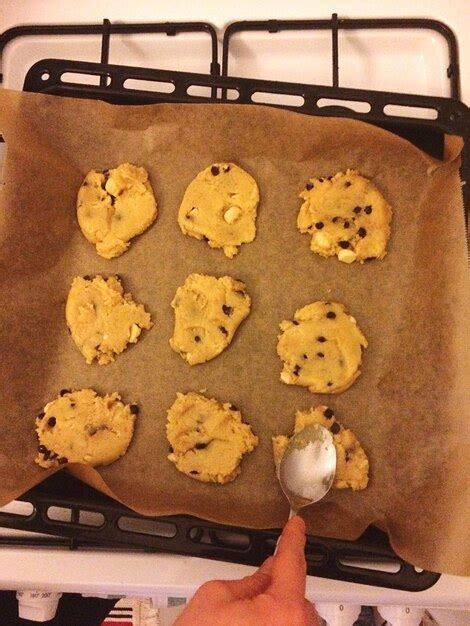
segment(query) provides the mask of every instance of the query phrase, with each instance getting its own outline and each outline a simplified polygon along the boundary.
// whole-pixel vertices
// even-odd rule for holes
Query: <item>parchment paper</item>
[[[446,163],[435,162],[406,141],[367,124],[345,119],[316,118],[266,107],[231,105],[157,105],[132,107],[24,93],[0,93],[0,129],[8,146],[0,210],[1,309],[0,504],[7,502],[49,475],[33,463],[37,447],[33,417],[63,388],[91,387],[102,393],[118,390],[126,401],[141,405],[134,439],[126,456],[99,472],[76,464],[69,469],[76,475],[143,514],[186,513],[225,523],[255,527],[279,527],[287,519],[288,507],[275,478],[271,449],[271,435],[291,432],[295,410],[326,402],[342,423],[354,430],[370,458],[371,478],[367,491],[332,491],[323,502],[304,511],[310,533],[354,539],[373,521],[388,531],[395,551],[416,565],[438,571],[470,575],[468,536],[469,397],[468,392],[468,271],[456,142],[450,142]],[[298,194],[309,177],[330,175],[350,167],[373,179],[393,207],[392,235],[386,260],[348,265],[312,254],[308,237],[297,232]],[[360,378],[350,389],[340,395],[322,396],[279,382],[281,365],[276,353],[278,322],[291,317],[297,308],[318,299],[337,300],[348,306],[369,341]],[[203,390],[209,395],[236,404],[261,440],[258,449],[243,461],[241,476],[226,486],[198,483],[177,472],[167,459],[166,412],[178,391]],[[111,261],[100,258],[78,229],[75,212],[76,191],[89,168],[108,169],[128,160],[148,169],[159,205],[158,221],[121,256]],[[235,161],[257,179],[261,195],[256,240],[231,261],[202,242],[182,235],[177,224],[177,210],[186,186],[200,170],[217,160]],[[156,326],[109,366],[87,365],[65,329],[64,304],[73,276],[97,273],[121,275],[125,288],[151,312]],[[252,299],[252,313],[239,329],[229,349],[209,363],[190,367],[168,346],[174,321],[170,303],[176,289],[191,271],[242,278]]]

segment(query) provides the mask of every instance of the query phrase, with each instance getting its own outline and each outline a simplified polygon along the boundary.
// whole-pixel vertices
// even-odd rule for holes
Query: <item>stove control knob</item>
[[[394,606],[378,606],[377,609],[381,617],[391,626],[419,626],[424,616],[424,609],[416,607]]]
[[[352,626],[360,614],[361,609],[361,605],[323,603],[315,603],[315,607],[320,617],[324,619],[328,626]]]

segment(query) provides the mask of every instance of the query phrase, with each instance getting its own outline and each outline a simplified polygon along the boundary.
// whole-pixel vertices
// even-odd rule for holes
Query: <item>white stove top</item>
[[[332,9],[342,17],[428,17],[443,21],[455,31],[460,45],[462,99],[470,104],[470,41],[467,35],[470,28],[470,19],[465,0],[443,3],[439,0],[411,3],[407,0],[386,0],[374,4],[359,0],[338,0],[334,3],[303,1],[276,2],[243,0],[231,3],[218,0],[175,0],[156,3],[134,0],[132,4],[114,0],[99,3],[89,0],[78,3],[49,0],[47,4],[33,0],[24,0],[0,5],[0,31],[22,24],[97,23],[106,17],[115,22],[208,21],[216,27],[220,35],[229,22],[245,19],[330,18]],[[43,566],[46,549],[10,547],[0,549],[0,589],[19,589],[36,588],[97,594],[154,596],[163,599],[169,596],[190,596],[202,582],[215,577],[237,578],[253,570],[249,567],[189,557],[126,552],[47,549],[47,569]],[[418,31],[389,32],[376,30],[339,34],[340,86],[414,93],[448,97],[450,92],[446,72],[448,57],[445,41],[438,33]],[[245,33],[232,39],[229,71],[233,75],[331,85],[331,35],[329,31],[308,33]],[[317,602],[342,602],[346,604],[391,604],[427,607],[470,608],[470,580],[444,575],[431,589],[416,594],[310,577],[307,586],[307,596]],[[109,62],[207,73],[209,65],[209,37],[204,34],[190,34],[174,37],[163,35],[112,35]],[[5,49],[2,61],[5,88],[21,89],[26,71],[40,58],[55,57],[99,61],[101,40],[98,36],[74,37],[27,37],[14,40]]]

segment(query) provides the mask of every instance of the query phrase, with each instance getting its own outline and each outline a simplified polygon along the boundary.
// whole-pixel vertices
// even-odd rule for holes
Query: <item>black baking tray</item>
[[[205,30],[212,37],[210,73],[202,74],[108,64],[110,35],[120,26],[123,32],[133,32],[131,25],[111,25],[107,19],[102,26],[102,44],[101,61],[96,63],[59,59],[43,59],[34,64],[25,77],[24,90],[63,96],[99,99],[116,104],[143,104],[167,102],[207,102],[251,104],[254,93],[277,94],[281,101],[276,106],[311,115],[350,117],[375,124],[407,139],[432,156],[442,159],[445,134],[454,134],[469,138],[469,109],[458,100],[459,88],[457,47],[452,32],[443,24],[430,20],[342,20],[333,15],[332,20],[237,22],[227,27],[224,38],[222,76],[213,42],[213,28],[198,24],[194,30]],[[226,526],[187,516],[144,517],[80,482],[62,470],[26,493],[19,499],[31,503],[31,510],[23,516],[0,511],[0,526],[43,533],[42,537],[2,537],[0,544],[65,546],[72,549],[102,547],[175,553],[258,566],[274,550],[280,530],[258,530]],[[449,50],[448,76],[453,97],[446,98],[342,88],[338,86],[338,28],[432,28],[445,36]],[[312,85],[227,76],[231,35],[244,30],[265,30],[269,32],[318,28],[332,29],[333,86]],[[420,592],[436,583],[439,573],[419,570],[397,556],[391,547],[387,535],[375,527],[370,527],[358,540],[352,541],[308,536],[306,551],[309,574],[359,583]],[[168,35],[191,31],[191,23],[187,23],[181,32],[171,24],[159,25],[155,31],[142,28],[140,32],[164,32]],[[156,89],[130,89],[125,85],[128,79],[154,82]],[[358,113],[347,107],[350,101],[369,103],[369,113]],[[468,182],[468,150],[465,146],[461,170],[462,182]],[[413,107],[415,112],[424,108],[434,111],[434,120],[413,116]],[[412,109],[394,116],[386,113],[388,104]],[[292,106],[281,99],[300,95],[303,100],[302,106]],[[22,27],[20,35],[37,34],[44,26]],[[320,107],[318,102],[322,98],[335,99],[335,106]],[[8,31],[0,37],[0,49],[13,37]],[[63,81],[64,73],[75,73],[77,83]],[[58,35],[77,27],[55,26]],[[79,82],[82,75],[97,77],[93,86],[87,80]],[[59,520],[54,512],[58,510],[68,518]],[[93,25],[93,32],[99,32],[99,25]]]

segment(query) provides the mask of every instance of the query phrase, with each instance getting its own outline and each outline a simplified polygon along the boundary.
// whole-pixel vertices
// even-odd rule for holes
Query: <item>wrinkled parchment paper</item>
[[[354,539],[373,521],[387,530],[397,553],[425,569],[470,575],[468,537],[469,395],[468,329],[469,293],[462,202],[458,169],[458,141],[451,142],[445,164],[432,160],[405,140],[367,124],[348,119],[316,118],[266,107],[231,105],[158,105],[131,107],[42,95],[5,92],[0,93],[0,129],[7,143],[0,211],[1,312],[0,411],[0,505],[7,502],[49,475],[33,463],[37,445],[33,417],[63,388],[92,387],[101,393],[119,390],[125,401],[141,405],[135,436],[126,457],[99,472],[76,464],[70,471],[143,514],[186,513],[221,522],[256,527],[279,527],[287,519],[288,507],[275,478],[271,449],[271,435],[291,432],[295,410],[326,402],[344,425],[353,428],[370,458],[371,484],[365,492],[337,491],[305,512],[310,533]],[[309,177],[330,175],[350,167],[373,179],[393,208],[392,234],[385,260],[348,265],[312,254],[308,237],[297,232],[298,194]],[[279,382],[281,365],[276,353],[278,323],[303,305],[319,299],[337,300],[348,306],[369,341],[359,380],[341,395],[322,396]],[[178,391],[200,390],[238,406],[261,440],[258,448],[243,461],[241,476],[227,486],[201,484],[179,473],[167,459],[166,414]],[[158,220],[122,257],[110,260],[100,258],[78,229],[75,212],[76,191],[89,168],[107,169],[126,161],[147,167],[159,204]],[[244,246],[232,261],[203,242],[181,235],[177,222],[177,211],[186,186],[201,169],[218,160],[237,162],[257,179],[261,195],[255,242]],[[63,308],[73,276],[119,273],[127,290],[150,311],[156,326],[108,366],[87,365],[67,332]],[[252,313],[239,329],[229,349],[209,363],[190,367],[168,346],[174,319],[169,302],[191,271],[242,278],[252,299]]]

